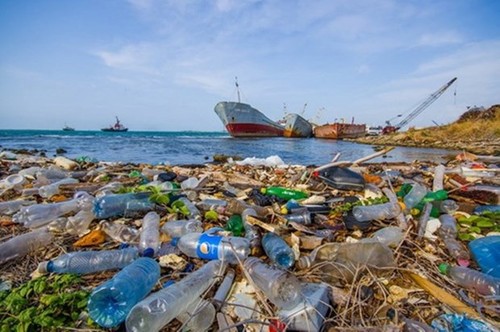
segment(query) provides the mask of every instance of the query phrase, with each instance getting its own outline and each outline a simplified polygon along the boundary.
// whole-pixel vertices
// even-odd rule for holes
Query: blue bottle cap
[[[177,246],[178,240],[179,242],[179,237],[174,237],[176,238],[172,238],[170,244],[173,246]]]
[[[152,258],[154,255],[154,249],[150,248],[147,248],[143,251],[142,256],[144,257],[148,257]]]

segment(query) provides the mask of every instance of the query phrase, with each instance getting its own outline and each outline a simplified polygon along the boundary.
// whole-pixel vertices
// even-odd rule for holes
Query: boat
[[[336,123],[320,125],[314,128],[314,136],[317,138],[335,139],[354,138],[361,137],[366,135],[366,124],[343,123],[335,122]]]
[[[64,131],[75,131],[75,128],[71,127],[66,124],[65,125],[62,129]]]
[[[249,105],[250,104],[241,103],[238,83],[236,81],[236,85],[238,93],[238,102],[223,101],[216,104],[214,108],[215,113],[218,115],[224,126],[232,137],[270,137],[283,136],[284,127],[276,122],[270,119],[258,110]]]
[[[288,137],[311,137],[313,134],[313,128],[311,123],[305,119],[300,115],[296,113],[287,113],[283,119],[284,127],[283,136]]]
[[[121,124],[117,116],[116,117],[116,121],[114,125],[110,125],[110,126],[106,128],[102,128],[101,131],[110,132],[124,132],[128,131],[128,128],[127,128]]]

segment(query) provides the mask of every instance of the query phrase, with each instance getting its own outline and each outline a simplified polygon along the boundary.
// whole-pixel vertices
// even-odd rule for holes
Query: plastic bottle
[[[455,213],[458,210],[459,206],[456,201],[449,199],[444,199],[446,200],[432,202],[434,206],[438,209],[440,213],[451,214]]]
[[[396,247],[403,240],[404,236],[403,230],[399,227],[395,226],[389,226],[380,229],[375,232],[369,240],[375,240],[389,247]]]
[[[500,296],[500,278],[496,278],[490,275],[465,267],[460,266],[456,266],[450,267],[445,264],[440,265],[440,271],[448,275],[459,285],[473,291],[485,296]]]
[[[147,257],[143,257],[137,259],[117,273],[113,278],[107,281],[96,288],[89,297],[88,306],[89,316],[100,326],[109,328],[117,326],[126,319],[127,315],[134,306],[150,292],[160,277],[160,265],[154,260]]]
[[[304,256],[300,258],[296,265],[299,269],[305,269],[317,264],[319,269],[323,272],[322,276],[325,282],[335,282],[340,280],[349,282],[353,281],[355,275],[359,273],[359,268],[368,267],[373,272],[383,271],[395,267],[394,256],[392,250],[385,245],[377,241],[369,242],[347,243],[327,243],[318,247],[308,256]],[[323,262],[329,262],[329,264],[318,264]]]
[[[280,198],[288,200],[292,199],[297,200],[303,199],[308,197],[308,194],[302,191],[282,187],[278,187],[270,186],[272,187],[263,188],[262,187],[261,192],[267,195],[272,196],[276,196]]]
[[[161,246],[159,227],[160,219],[159,215],[153,211],[146,214],[143,219],[142,230],[140,234],[139,249],[143,256],[151,257],[155,257],[159,250]]]
[[[178,282],[172,285],[150,295],[134,306],[128,315],[126,321],[126,330],[132,332],[150,332],[159,331],[160,329],[182,313],[213,284],[217,277],[224,274],[225,264],[218,260],[214,260],[207,263],[199,269],[193,272]]]
[[[126,266],[139,257],[138,249],[134,247],[129,247],[124,249],[116,250],[82,251],[67,253],[49,261],[43,262],[39,264],[38,271],[42,273],[58,273],[89,274],[101,271],[116,269],[120,269]]]
[[[224,229],[229,231],[235,236],[239,236],[237,237],[244,235],[245,231],[242,218],[240,214],[233,214],[228,220]]]
[[[39,188],[39,194],[41,197],[48,198],[59,193],[59,189],[60,185],[67,184],[72,184],[80,182],[76,179],[70,178],[64,178],[48,185],[45,185]]]
[[[235,272],[233,269],[229,268],[223,280],[216,292],[213,298],[213,302],[215,307],[216,307],[217,311],[219,311],[223,305],[232,287],[235,276]]]
[[[306,208],[300,211],[293,210],[293,213],[285,216],[288,222],[293,222],[305,225],[310,225],[312,222],[311,214]]]
[[[356,220],[361,222],[363,221],[378,220],[382,220],[391,219],[397,217],[401,213],[401,209],[399,204],[392,202],[380,204],[375,205],[359,206],[355,206],[352,211],[353,214]]]
[[[432,204],[429,202],[425,203],[424,202],[424,206],[423,210],[420,215],[419,221],[419,225],[418,234],[417,238],[420,239],[424,236],[427,228],[428,221],[429,221],[432,208]]]
[[[206,211],[213,210],[219,213],[223,213],[224,212],[227,205],[227,201],[220,199],[203,199],[203,200],[197,203],[196,204],[197,208],[203,211]]]
[[[443,190],[437,190],[439,191],[429,192],[427,193],[422,200],[423,201],[425,202],[440,201],[444,200],[448,198],[448,194],[447,191]]]
[[[403,200],[406,207],[408,211],[415,206],[426,196],[427,192],[427,191],[426,187],[420,184],[416,183],[414,185],[413,183],[411,190],[404,196]]]
[[[218,259],[233,264],[238,264],[238,259],[243,260],[250,254],[250,245],[247,239],[239,237],[226,237],[204,233],[188,233],[180,238],[177,245],[184,254],[190,257],[210,260],[214,260]]]
[[[138,238],[140,234],[138,230],[134,228],[121,224],[114,223],[112,222],[102,221],[100,224],[102,230],[110,237],[117,242],[124,243],[128,243],[135,242]]]
[[[245,238],[249,241],[251,249],[252,248],[257,248],[261,246],[261,236],[258,229],[250,224],[248,220],[249,216],[253,217],[257,217],[257,213],[254,209],[250,208],[246,208],[242,213],[243,226],[245,231]]]
[[[441,165],[436,166],[434,170],[433,186],[432,189],[434,192],[439,190],[443,190],[444,175],[445,171],[445,166],[440,164]]]
[[[21,207],[35,204],[37,202],[33,200],[26,200],[22,199],[20,200],[14,200],[2,202],[0,202],[0,214],[3,215],[11,215],[19,211]]]
[[[43,226],[49,223],[57,218],[66,214],[80,210],[87,209],[92,204],[93,198],[92,196],[85,192],[76,192],[72,200],[57,203],[47,204],[37,204],[21,208],[20,211],[13,216],[12,221],[18,223],[22,224],[26,227],[31,228],[35,228]]]
[[[184,331],[207,331],[211,326],[215,318],[216,310],[212,303],[202,298],[198,297],[188,306],[186,310],[178,315],[178,316],[175,318],[184,324],[181,328]],[[164,287],[168,287],[176,283],[172,281],[165,284],[164,283]]]
[[[258,258],[254,257],[248,257],[244,263],[244,268],[253,283],[268,299],[280,309],[289,309],[294,307],[304,300],[301,295],[301,285],[299,281],[294,275],[287,271],[280,269],[277,267],[268,265]]]
[[[248,208],[252,208],[257,214],[260,217],[265,217],[273,213],[272,209],[255,205],[249,204],[241,200],[237,199],[230,199],[226,208],[226,213],[231,214],[239,214],[241,215],[244,210]]]
[[[76,235],[80,236],[84,234],[88,231],[90,223],[95,219],[94,213],[89,210],[82,210],[73,216],[68,217],[66,223],[65,228],[68,233],[72,235]]]
[[[193,202],[191,202],[188,198],[184,197],[181,197],[177,200],[180,202],[188,209],[189,213],[189,217],[195,219],[201,219],[202,217],[200,212]]]
[[[42,229],[36,230],[23,234],[14,237],[0,244],[0,264],[4,264],[6,262],[16,258],[24,256],[42,247],[46,246],[53,241],[53,235],[44,228]]]
[[[203,232],[202,224],[199,220],[191,219],[189,220],[181,220],[169,221],[164,224],[161,229],[163,233],[167,234],[172,238],[179,238],[184,235],[189,233],[198,232]]]
[[[481,269],[482,272],[497,278],[500,278],[500,236],[496,235],[491,236],[487,236],[480,238],[474,240],[470,242],[468,246],[473,257]]]
[[[438,230],[438,234],[441,239],[445,245],[449,253],[452,257],[456,259],[462,264],[466,264],[470,260],[470,256],[468,250],[464,249],[460,242],[456,240],[457,232],[457,226],[456,219],[452,216],[448,214],[442,214],[439,218],[441,225]]]
[[[120,216],[132,216],[138,213],[153,210],[155,206],[155,204],[149,200],[150,193],[145,192],[140,193],[112,194],[103,196],[96,199],[93,207],[93,211],[97,218],[101,218],[101,219]]]
[[[262,239],[262,245],[264,250],[266,254],[271,260],[275,264],[282,268],[287,269],[291,268],[295,262],[295,255],[293,251],[281,237],[274,233],[266,233]]]

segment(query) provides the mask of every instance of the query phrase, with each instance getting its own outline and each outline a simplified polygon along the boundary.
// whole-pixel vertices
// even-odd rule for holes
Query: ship
[[[305,119],[301,115],[294,113],[289,113],[283,118],[284,126],[283,136],[288,137],[297,137],[301,138],[306,137],[311,137],[313,134],[313,128],[311,123]]]
[[[270,137],[283,136],[284,127],[276,122],[270,119],[258,110],[249,105],[250,104],[241,103],[238,83],[236,82],[236,86],[238,94],[238,102],[223,101],[216,104],[214,108],[215,113],[218,115],[228,133],[233,137]]]
[[[320,125],[314,128],[314,136],[317,138],[335,139],[354,138],[361,137],[366,135],[366,124],[343,123],[335,122],[336,123]]]
[[[71,127],[66,124],[65,125],[62,129],[64,131],[75,131],[75,128]]]
[[[127,128],[121,124],[117,116],[116,115],[116,120],[115,124],[105,128],[102,128],[101,131],[110,132],[124,132],[128,131],[128,128]]]

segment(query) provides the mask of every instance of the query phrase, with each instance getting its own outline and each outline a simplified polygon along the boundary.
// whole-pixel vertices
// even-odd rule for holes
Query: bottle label
[[[198,241],[197,252],[197,256],[202,259],[213,260],[218,258],[218,250],[219,244],[223,238],[220,236],[211,234],[203,233],[200,237]]]

